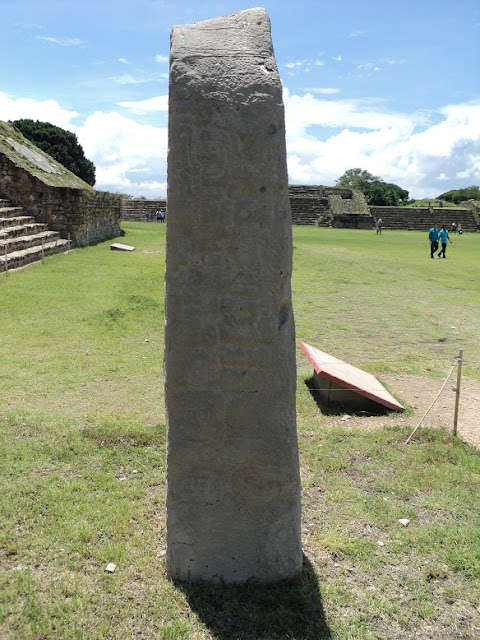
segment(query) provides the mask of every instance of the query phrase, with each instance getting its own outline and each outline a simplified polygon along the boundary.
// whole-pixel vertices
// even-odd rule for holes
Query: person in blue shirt
[[[436,223],[430,230],[429,233],[430,248],[431,258],[434,258],[434,253],[437,251],[438,247],[438,240],[439,234]]]
[[[442,249],[437,253],[438,257],[439,257],[443,254],[443,258],[447,258],[446,257],[445,253],[447,244],[447,239],[451,244],[452,242],[449,237],[449,233],[445,225],[442,225],[442,228],[439,233],[440,240],[442,245]]]

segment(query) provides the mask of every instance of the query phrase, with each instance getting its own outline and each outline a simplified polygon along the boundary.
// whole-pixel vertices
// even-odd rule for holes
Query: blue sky
[[[1,0],[0,120],[30,118],[48,121],[75,132],[87,155],[97,166],[97,188],[139,196],[158,197],[166,195],[166,179],[169,39],[172,25],[189,23],[256,6],[264,6],[270,15],[275,53],[284,88],[289,179],[292,184],[332,184],[347,168],[360,167],[408,190],[412,198],[433,197],[446,190],[480,183],[480,3],[476,0],[364,0],[275,0],[262,2],[195,0]]]

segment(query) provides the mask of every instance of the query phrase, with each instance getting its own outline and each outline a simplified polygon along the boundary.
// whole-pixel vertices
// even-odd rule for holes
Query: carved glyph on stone
[[[263,9],[251,9],[200,23],[174,27],[171,38],[169,127],[165,358],[167,422],[167,569],[170,576],[181,580],[208,580],[240,583],[250,579],[271,583],[299,573],[302,562],[300,531],[300,486],[295,406],[296,371],[294,326],[290,284],[292,264],[291,223],[286,164],[284,113],[281,84],[274,57],[268,16]]]

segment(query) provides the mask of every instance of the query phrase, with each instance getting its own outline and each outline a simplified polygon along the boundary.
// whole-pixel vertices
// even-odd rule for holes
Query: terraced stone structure
[[[372,206],[370,208],[375,219],[382,218],[382,229],[399,230],[421,230],[427,232],[436,223],[440,228],[444,223],[449,231],[452,222],[461,223],[463,232],[475,232],[480,229],[480,219],[473,208],[462,207],[454,208],[431,207],[431,211],[427,208]]]
[[[0,272],[17,269],[42,259],[46,256],[67,251],[71,245],[68,239],[61,239],[58,232],[48,230],[47,225],[35,222],[35,218],[31,216],[26,216],[22,207],[14,207],[10,201],[0,198]]]
[[[114,237],[120,234],[121,199],[119,195],[97,191],[38,148],[23,136],[11,125],[0,121],[0,198],[8,200],[9,208],[16,207],[14,212],[0,214],[3,221],[0,226],[6,228],[12,226],[7,218],[18,218],[13,221],[16,228],[0,236],[0,254],[6,248],[9,254],[13,252],[18,255],[8,258],[20,267],[22,262],[19,252],[33,247],[39,239],[29,239],[35,229],[53,232],[66,241],[69,235],[73,246],[80,246]],[[12,237],[25,236],[26,247],[21,249],[9,240]],[[56,242],[56,249],[60,247],[66,243]],[[26,259],[22,264],[26,264],[32,260]],[[29,227],[32,223],[38,227]]]
[[[301,570],[302,556],[300,533],[300,486],[295,405],[295,339],[290,285],[292,265],[291,220],[288,193],[282,88],[274,57],[268,16],[263,9],[252,9],[194,24],[176,27],[172,30],[170,68],[165,360],[167,421],[167,568],[170,578],[238,583],[247,581],[274,582],[292,577]]]

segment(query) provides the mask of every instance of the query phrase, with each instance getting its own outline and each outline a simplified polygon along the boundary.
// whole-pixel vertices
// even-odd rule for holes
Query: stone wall
[[[292,224],[353,228],[372,228],[373,220],[363,194],[348,188],[338,187],[295,185],[289,185],[289,195],[292,212]]]
[[[468,209],[472,212],[478,229],[480,229],[480,206],[472,199],[469,200],[460,202],[460,207],[464,207]]]
[[[373,221],[363,195],[348,188],[330,187],[315,185],[289,185],[289,197],[292,215],[292,224],[298,225],[333,226],[341,227],[348,226],[355,228],[372,228]],[[123,219],[130,221],[147,221],[146,213],[155,213],[158,208],[166,212],[168,202],[164,199],[149,200],[143,199],[123,200]]]
[[[415,230],[428,231],[434,223],[440,227],[443,223],[450,231],[452,222],[461,223],[463,232],[476,232],[479,227],[473,211],[469,209],[444,207],[434,207],[430,210],[427,208],[371,206],[370,208],[374,219],[382,218],[382,229]]]
[[[74,246],[81,246],[120,235],[121,196],[105,192],[97,191],[67,170],[27,140],[12,126],[0,122],[0,197],[8,198],[15,206],[22,206],[26,215],[34,216],[37,222],[47,224],[50,230],[59,232],[62,238],[67,238],[69,234]]]
[[[124,199],[122,203],[122,219],[130,221],[146,221],[147,214],[154,214],[158,210],[166,211],[166,199],[147,200],[145,199],[129,199],[131,200]]]

